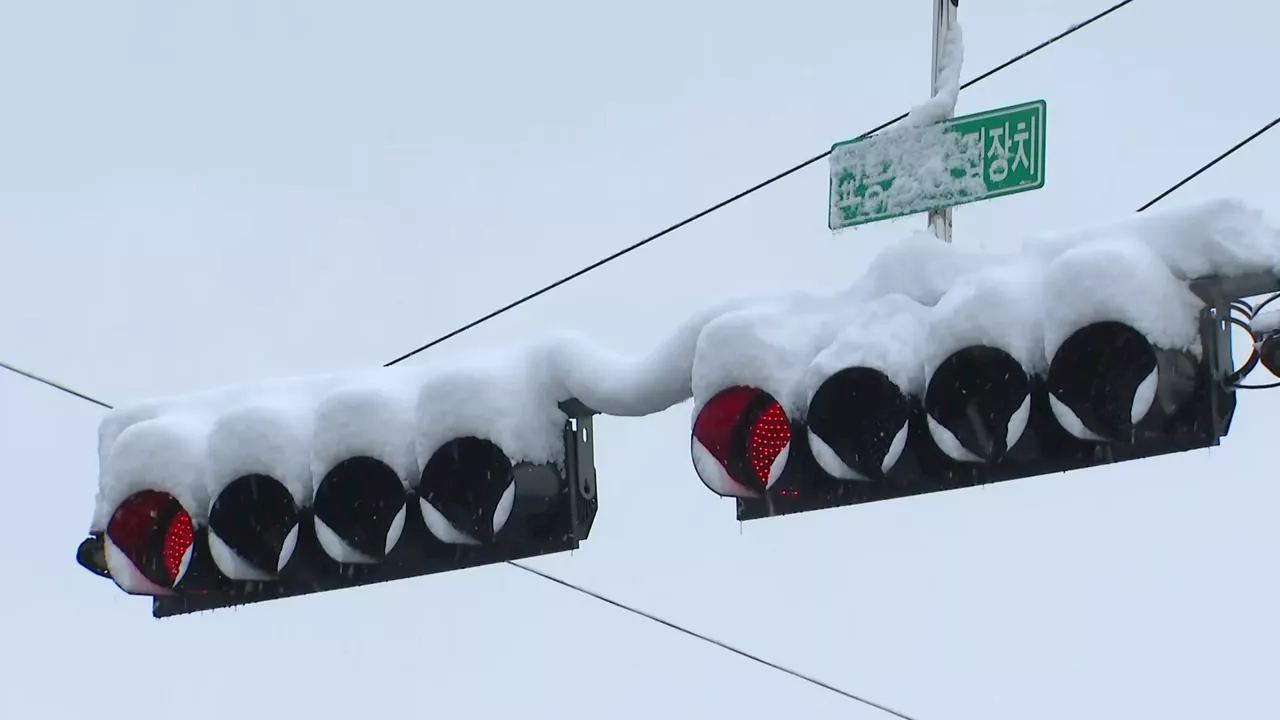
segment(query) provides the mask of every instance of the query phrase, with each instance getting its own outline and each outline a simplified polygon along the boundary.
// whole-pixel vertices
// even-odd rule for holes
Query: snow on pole
[[[963,53],[961,35],[957,20],[958,0],[935,0],[932,28],[933,40],[931,83],[931,98],[934,103],[942,101],[947,103],[947,111],[943,117],[937,118],[936,122],[954,117],[954,110],[959,88],[959,72]],[[928,213],[929,226],[934,235],[945,242],[951,242],[953,215],[951,207]]]

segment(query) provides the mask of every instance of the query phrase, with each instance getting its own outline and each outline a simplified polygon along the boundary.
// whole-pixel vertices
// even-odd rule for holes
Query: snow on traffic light
[[[1280,232],[1264,224],[1261,214],[1233,201],[1216,201],[1037,240],[1012,253],[983,253],[940,242],[923,234],[883,251],[852,286],[832,297],[784,297],[716,317],[702,331],[693,367],[692,457],[697,474],[718,495],[737,498],[739,519],[750,519],[952,489],[1216,445],[1227,433],[1239,384],[1230,356],[1231,307],[1252,307],[1240,299],[1280,290]],[[1253,363],[1280,371],[1280,332],[1259,326]]]
[[[379,582],[573,549],[588,536],[596,511],[591,412],[564,395],[568,384],[497,366],[438,372],[414,368],[392,368],[354,375],[296,378],[143,403],[111,411],[101,424],[99,493],[90,535],[77,554],[82,565],[113,580],[128,593],[155,597],[153,613],[165,616]]]
[[[78,564],[129,593],[153,597],[153,614],[161,617],[375,583],[575,549],[589,534],[597,511],[593,415],[644,416],[691,398],[691,369],[697,341],[706,322],[741,304],[732,302],[698,312],[647,355],[628,359],[567,334],[512,352],[491,352],[466,358],[454,367],[397,366],[359,373],[288,378],[137,403],[110,410],[99,426],[99,488],[89,535],[77,548]]]

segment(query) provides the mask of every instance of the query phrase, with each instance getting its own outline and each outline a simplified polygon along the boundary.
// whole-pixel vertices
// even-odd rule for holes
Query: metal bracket
[[[1280,292],[1280,277],[1273,273],[1254,273],[1232,277],[1221,277],[1213,276],[1192,280],[1189,284],[1190,289],[1211,308],[1226,308],[1232,301],[1269,293]]]
[[[574,398],[560,404],[561,408],[569,417],[565,425],[566,477],[569,483],[570,507],[574,522],[575,537],[580,541],[589,535],[598,507],[596,473],[594,462],[594,434],[593,415],[598,414]]]

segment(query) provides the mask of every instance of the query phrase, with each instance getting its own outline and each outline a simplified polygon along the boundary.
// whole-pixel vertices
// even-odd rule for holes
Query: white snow
[[[1267,334],[1275,332],[1280,329],[1280,308],[1273,305],[1266,308],[1249,322],[1250,327],[1255,334],[1260,337]]]
[[[216,493],[237,477],[259,472],[279,479],[302,507],[311,503],[320,479],[341,460],[358,455],[374,457],[394,469],[406,486],[417,486],[422,468],[434,452],[451,439],[471,435],[495,442],[513,462],[556,463],[563,461],[565,416],[558,403],[575,398],[600,413],[634,417],[658,412],[689,398],[695,343],[704,324],[736,305],[729,303],[697,314],[647,357],[627,358],[603,351],[580,338],[568,335],[527,348],[467,358],[442,368],[412,365],[342,374],[294,377],[141,402],[107,412],[99,427],[100,487],[90,529],[103,530],[115,508],[132,493],[145,489],[164,490],[178,499],[198,527],[206,523]],[[504,524],[514,498],[506,498],[494,522]],[[325,545],[331,552],[344,553],[338,542]]]
[[[958,21],[953,20],[944,38],[936,93],[928,100],[914,107],[903,121],[903,126],[918,127],[938,123],[952,116],[957,105],[964,51],[962,28]]]
[[[1261,213],[1233,200],[1216,200],[1159,212],[1151,211],[1108,224],[1031,239],[1015,252],[987,253],[941,242],[923,231],[883,251],[850,287],[829,297],[794,296],[775,299],[720,316],[708,323],[699,340],[693,371],[694,415],[719,391],[740,384],[770,392],[792,419],[804,420],[807,405],[824,379],[841,368],[863,366],[883,371],[908,394],[921,395],[930,372],[948,353],[970,344],[986,344],[1006,350],[1031,374],[1042,373],[1066,335],[1088,323],[1109,319],[1131,324],[1159,347],[1199,352],[1198,315],[1204,304],[1187,288],[1189,280],[1212,275],[1227,277],[1262,272],[1280,273],[1280,231],[1265,224]]]
[[[963,198],[979,196],[987,192],[982,173],[982,147],[977,135],[949,131],[945,125],[935,124],[921,127],[901,125],[865,139],[835,147],[829,159],[831,181],[838,191],[832,195],[829,211],[832,228],[840,226],[843,208],[852,208],[858,216],[870,215],[892,217],[922,207],[956,203]],[[912,168],[909,173],[894,170],[902,168]],[[958,180],[953,174],[953,170],[962,172]]]
[[[940,123],[953,116],[958,98],[964,51],[962,27],[955,22],[945,36],[936,93],[929,99],[915,106],[901,122],[886,132],[834,148],[829,161],[832,185],[838,189],[829,208],[832,227],[838,227],[843,208],[855,208],[858,215],[874,214],[890,217],[924,204],[938,205],[985,193],[986,186],[981,174],[981,146],[975,136],[949,132]],[[952,175],[952,169],[965,171],[959,183]],[[894,168],[913,168],[911,173],[894,172]],[[881,185],[890,176],[894,179],[887,189]]]
[[[850,287],[829,297],[800,294],[726,303],[694,316],[648,356],[631,359],[603,351],[582,339],[567,335],[523,349],[468,359],[443,368],[414,365],[342,374],[290,378],[139,403],[108,412],[99,427],[100,488],[91,529],[102,530],[115,507],[136,490],[151,489],[171,492],[201,526],[218,489],[242,473],[264,472],[280,479],[302,505],[311,502],[317,481],[340,459],[369,454],[393,466],[407,485],[416,486],[422,465],[445,441],[468,434],[496,442],[514,462],[550,463],[562,461],[564,415],[557,404],[575,398],[604,415],[649,415],[694,397],[693,415],[717,392],[735,385],[755,386],[775,396],[791,419],[803,419],[810,399],[825,377],[844,367],[867,366],[881,370],[908,394],[922,394],[932,369],[950,352],[976,342],[1005,349],[1031,373],[1040,373],[1066,334],[1089,322],[1111,318],[1133,325],[1159,346],[1198,352],[1197,317],[1203,304],[1187,289],[1189,279],[1280,271],[1280,232],[1264,224],[1262,214],[1236,201],[1222,200],[1127,218],[1123,221],[1034,239],[1015,252],[983,253],[918,234],[883,251]]]
[[[309,476],[317,482],[339,462],[352,457],[367,456],[385,463],[407,484],[418,475],[420,466],[416,452],[414,427],[415,399],[387,379],[399,379],[396,375],[388,374],[380,378],[367,376],[337,385],[316,403],[311,437],[309,441]]]
[[[1190,349],[1198,353],[1200,348],[1197,317],[1204,305],[1161,259],[1154,247],[1119,236],[1066,249],[1050,262],[1044,272],[1043,286],[1045,297],[1057,301],[1043,303],[1044,327],[1044,352],[1051,357],[1071,333],[1085,325],[1104,320],[1120,321],[1132,326],[1159,347]]]

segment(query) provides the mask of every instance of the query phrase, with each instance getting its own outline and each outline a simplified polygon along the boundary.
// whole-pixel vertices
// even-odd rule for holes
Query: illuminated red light
[[[733,451],[733,436],[738,429],[748,406],[762,392],[753,388],[741,387],[733,387],[721,392],[705,405],[696,419],[693,431],[694,437],[722,464],[726,463]]]
[[[167,529],[164,539],[163,554],[165,565],[171,584],[176,582],[182,573],[184,560],[192,546],[194,538],[194,530],[190,515],[184,510],[180,509]]]
[[[155,491],[142,491],[127,498],[114,512],[107,529],[107,535],[129,558],[137,558],[145,553],[148,540],[157,523],[160,512],[174,498],[166,493]]]
[[[107,528],[107,536],[148,581],[164,587],[173,587],[183,574],[184,566],[194,543],[194,529],[191,517],[174,497],[164,492],[148,490],[133,494],[119,505],[113,514]]]
[[[695,468],[703,481],[710,489],[724,496],[753,496],[768,487],[776,472],[780,460],[784,460],[791,441],[790,423],[782,406],[767,393],[759,389],[740,386],[726,389],[715,396],[700,410],[693,427],[693,450]]]
[[[778,457],[788,446],[791,440],[790,425],[780,404],[775,401],[762,413],[749,428],[748,453],[758,480],[761,484],[767,483],[774,463]]]

